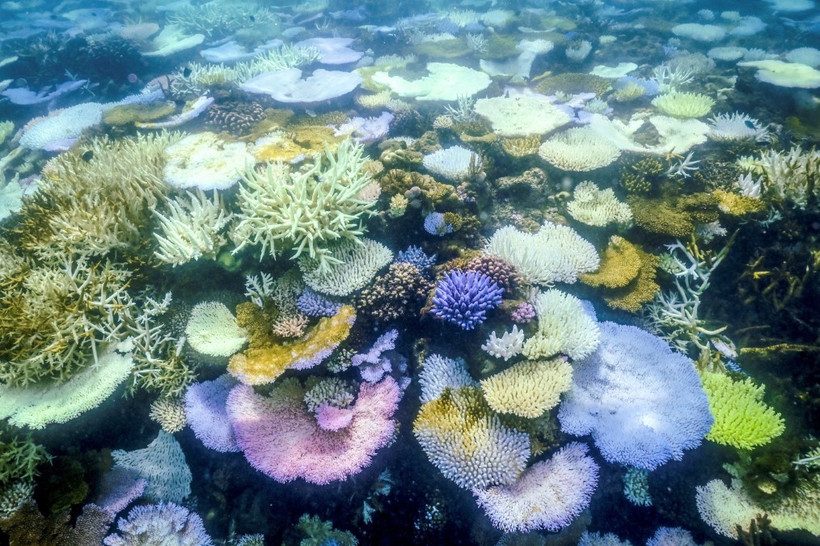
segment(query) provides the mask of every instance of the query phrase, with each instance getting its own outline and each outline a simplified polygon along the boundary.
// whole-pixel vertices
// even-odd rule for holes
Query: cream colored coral
[[[534,284],[550,285],[555,282],[573,283],[577,280],[578,274],[595,271],[599,265],[599,258],[594,246],[584,239],[569,227],[549,222],[545,222],[538,233],[532,234],[519,231],[511,226],[502,227],[494,233],[484,250],[486,254],[500,258],[516,268],[525,281]]]
[[[538,330],[535,335],[527,340],[522,353],[530,359],[546,358],[562,353],[576,360],[589,355],[598,347],[600,331],[596,321],[585,310],[581,301],[572,295],[552,289],[541,293],[536,297],[534,304],[538,319]]]
[[[557,405],[561,394],[570,388],[572,373],[571,367],[563,358],[549,361],[540,361],[530,360],[517,363],[510,368],[481,381],[481,385],[486,401],[492,409],[500,413],[508,413],[527,418],[536,418]]]
[[[220,357],[228,357],[238,352],[247,341],[247,332],[237,325],[237,321],[231,312],[224,304],[217,302],[203,302],[196,305],[192,311],[185,331],[188,343],[197,351],[209,356]]]
[[[221,199],[215,189],[210,200],[201,189],[187,193],[183,196],[167,201],[167,216],[153,208],[154,213],[159,219],[160,231],[153,234],[159,246],[154,255],[159,261],[176,266],[204,257],[215,258],[220,249],[227,241],[226,237],[221,233],[232,217],[225,209]]]
[[[573,193],[573,200],[567,204],[567,211],[575,219],[583,223],[594,226],[604,226],[611,223],[627,224],[632,221],[632,212],[627,204],[619,201],[611,188],[600,190],[592,181],[583,181],[577,185]]]
[[[607,139],[602,137],[595,131],[587,127],[580,127],[567,130],[548,139],[539,148],[538,155],[547,162],[556,167],[566,171],[585,172],[608,166],[617,160],[622,152]]]
[[[163,397],[154,401],[150,407],[149,417],[160,425],[163,430],[171,434],[175,433],[183,429],[187,424],[187,420],[184,405],[181,400],[177,399]]]

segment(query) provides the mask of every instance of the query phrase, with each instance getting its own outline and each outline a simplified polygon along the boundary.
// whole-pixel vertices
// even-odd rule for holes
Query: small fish
[[[183,71],[183,77],[187,78],[188,77],[191,75],[191,71],[192,72],[190,67],[186,66]]]
[[[94,155],[93,150],[87,150],[81,155],[82,159],[86,162],[90,162],[92,159]]]
[[[745,120],[744,122],[746,126],[747,127],[752,130],[756,130],[757,129],[753,122],[749,120]]]
[[[256,19],[254,15],[249,15],[249,20],[252,22],[256,22]]]

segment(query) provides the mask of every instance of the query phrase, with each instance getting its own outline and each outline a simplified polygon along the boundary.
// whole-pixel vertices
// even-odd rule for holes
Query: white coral
[[[521,353],[525,341],[524,332],[514,325],[511,331],[505,333],[499,338],[493,330],[485,343],[480,347],[485,351],[492,356],[496,358],[501,358],[505,361]]]

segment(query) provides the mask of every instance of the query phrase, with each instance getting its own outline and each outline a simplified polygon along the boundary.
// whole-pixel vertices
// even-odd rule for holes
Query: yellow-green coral
[[[766,207],[764,201],[750,196],[741,195],[723,190],[716,190],[714,193],[719,200],[718,207],[724,213],[736,217],[744,218],[764,211]]]
[[[250,314],[250,322],[245,322],[249,317],[246,307],[237,309],[237,323],[249,331],[251,338],[250,346],[245,352],[232,356],[227,370],[245,384],[258,385],[272,382],[289,368],[301,369],[314,366],[329,355],[348,335],[355,318],[355,310],[350,306],[345,305],[340,308],[336,315],[322,318],[300,339],[290,342],[273,343],[264,341],[260,333],[259,315]]]
[[[710,410],[715,420],[707,439],[723,445],[729,445],[739,449],[749,449],[768,443],[784,431],[785,425],[781,415],[762,402],[765,387],[755,385],[749,377],[739,381],[732,380],[729,376],[719,373],[705,372],[701,374],[703,386],[708,398]]]

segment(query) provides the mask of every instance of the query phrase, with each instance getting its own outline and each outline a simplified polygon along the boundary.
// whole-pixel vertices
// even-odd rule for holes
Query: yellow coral
[[[639,257],[640,267],[637,277],[624,287],[604,295],[604,299],[610,308],[634,312],[638,311],[644,304],[652,300],[660,289],[659,285],[655,282],[657,270],[660,260],[657,256],[651,254],[635,246]]]
[[[733,446],[739,449],[747,449],[766,444],[783,432],[785,428],[781,415],[761,401],[764,393],[764,387],[755,385],[749,378],[736,382],[726,375],[720,373],[704,372],[701,376],[704,389],[708,397],[710,409],[715,421],[706,438],[720,444]]]
[[[722,190],[717,190],[713,193],[719,198],[718,208],[726,214],[737,217],[743,217],[750,216],[765,210],[766,206],[762,200],[752,197],[733,193]]]
[[[598,271],[579,275],[580,280],[587,285],[595,287],[602,286],[608,288],[621,288],[626,286],[638,276],[641,266],[641,262],[638,248],[622,237],[615,235],[610,238],[609,243],[602,256],[601,263]]]
[[[272,382],[289,368],[302,369],[314,366],[330,354],[348,335],[355,318],[354,308],[346,305],[340,308],[335,316],[321,318],[316,325],[310,328],[305,336],[293,342],[254,344],[255,341],[261,340],[262,336],[254,336],[255,328],[249,324],[243,323],[246,308],[241,312],[237,309],[238,322],[251,332],[251,345],[245,352],[232,356],[227,370],[244,383],[250,385],[259,385]]]
[[[527,418],[536,418],[557,405],[561,394],[569,388],[573,371],[571,367],[563,358],[548,361],[526,361],[518,363],[506,370],[481,381],[481,387],[488,404],[494,410],[500,413],[508,413]]]

